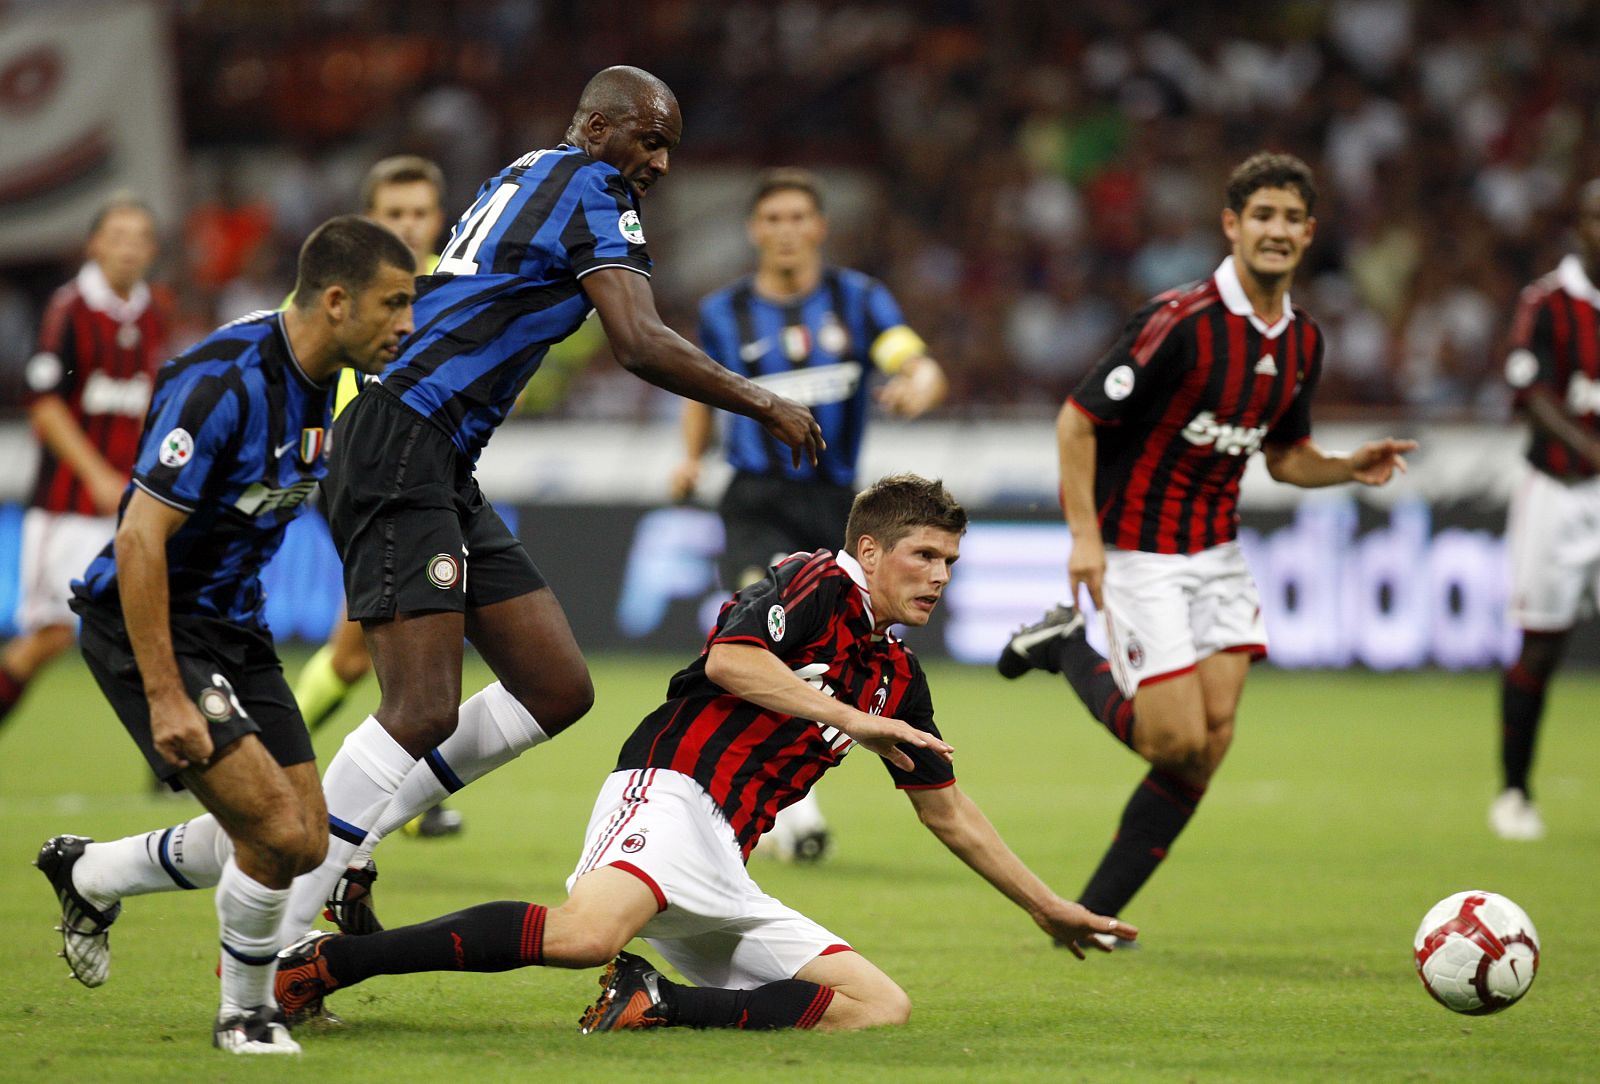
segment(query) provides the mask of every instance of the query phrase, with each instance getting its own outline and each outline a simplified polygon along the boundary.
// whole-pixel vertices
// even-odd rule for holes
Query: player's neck
[[[306,316],[292,303],[282,314],[283,326],[295,359],[306,376],[315,383],[322,384],[333,378],[342,364],[342,359],[331,333],[317,324],[316,315]]]
[[[1269,324],[1275,323],[1283,316],[1284,300],[1290,286],[1291,276],[1283,275],[1264,279],[1258,276],[1236,257],[1234,263],[1235,272],[1245,295],[1256,315]]]
[[[754,281],[756,291],[764,297],[777,300],[785,300],[807,295],[816,289],[820,283],[822,275],[822,263],[819,259],[792,267],[782,268],[758,266]]]

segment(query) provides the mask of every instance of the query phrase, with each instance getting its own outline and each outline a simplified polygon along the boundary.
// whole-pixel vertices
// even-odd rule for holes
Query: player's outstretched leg
[[[835,995],[831,987],[799,979],[780,980],[749,990],[697,987],[669,981],[644,958],[622,952],[610,963],[600,977],[601,996],[579,1018],[581,1034],[662,1027],[729,1028],[748,1030],[811,1029],[821,1021]]]
[[[1088,644],[1083,614],[1072,605],[1060,604],[1048,611],[1040,621],[1021,627],[1003,648],[996,665],[1001,675],[1012,680],[1034,669],[1062,675],[1093,717],[1124,745],[1134,749],[1133,735],[1135,719],[1132,701],[1123,695],[1112,676],[1110,664]]]
[[[57,928],[62,934],[63,948],[60,954],[67,961],[72,974],[83,986],[96,987],[107,981],[110,968],[109,929],[121,912],[119,901],[103,909],[93,904],[80,893],[74,882],[73,871],[92,839],[71,835],[59,835],[45,842],[35,862],[55,892],[60,910],[60,922]]]

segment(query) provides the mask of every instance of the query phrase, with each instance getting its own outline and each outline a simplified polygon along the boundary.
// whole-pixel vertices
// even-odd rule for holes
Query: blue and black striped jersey
[[[808,295],[780,302],[761,296],[749,277],[706,297],[700,305],[700,342],[707,354],[727,368],[811,407],[828,445],[814,468],[808,461],[794,468],[789,450],[780,445],[753,419],[731,415],[725,439],[730,464],[741,471],[800,480],[820,479],[841,486],[853,486],[869,405],[869,378],[873,362],[890,371],[905,359],[885,333],[905,326],[899,307],[884,284],[854,270],[828,267],[818,287]]]
[[[265,629],[260,572],[279,547],[287,526],[326,471],[323,449],[331,417],[333,383],[314,384],[296,361],[278,312],[259,312],[224,326],[159,370],[124,508],[134,488],[190,515],[167,543],[171,613],[217,617]],[[114,544],[108,544],[73,588],[76,595],[97,604],[119,605]]]
[[[439,426],[465,456],[474,461],[552,345],[573,333],[593,309],[578,280],[591,272],[615,266],[648,275],[651,267],[632,187],[615,168],[572,146],[526,154],[486,183],[455,227],[433,275],[419,277],[415,312],[416,330],[383,375],[384,385],[410,407]]]

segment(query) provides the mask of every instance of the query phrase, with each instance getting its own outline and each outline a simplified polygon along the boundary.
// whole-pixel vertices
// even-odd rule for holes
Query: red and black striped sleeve
[[[1539,282],[1524,289],[1520,295],[1512,328],[1511,347],[1506,359],[1505,376],[1515,395],[1520,405],[1532,389],[1541,385],[1560,395],[1564,378],[1556,348],[1555,312],[1552,303],[1555,293]]]
[[[770,570],[765,578],[741,590],[724,613],[709,640],[708,647],[724,643],[764,647],[780,657],[788,657],[823,634],[833,620],[840,590],[853,583],[827,550],[792,555]]]
[[[40,325],[36,350],[25,368],[26,400],[30,403],[41,396],[56,395],[67,399],[74,390],[79,375],[76,354],[78,347],[78,323],[82,310],[76,290],[68,286],[57,291],[48,303]]]
[[[1311,404],[1322,371],[1324,339],[1314,321],[1301,311],[1285,332],[1285,336],[1292,336],[1298,339],[1293,355],[1301,367],[1289,404],[1265,435],[1265,441],[1277,444],[1295,444],[1309,439],[1312,431]]]
[[[930,687],[919,661],[908,652],[904,652],[904,660],[910,666],[907,687],[898,704],[891,707],[890,715],[934,736],[942,737],[935,721]],[[912,771],[905,771],[886,760],[882,761],[898,789],[936,789],[949,786],[955,782],[953,766],[941,757],[925,749],[901,745],[914,762]]]
[[[1181,324],[1190,313],[1182,297],[1164,293],[1136,312],[1129,320],[1119,338],[1072,393],[1069,401],[1098,425],[1116,425],[1143,412],[1160,389],[1172,387],[1180,377],[1187,353],[1181,349]]]

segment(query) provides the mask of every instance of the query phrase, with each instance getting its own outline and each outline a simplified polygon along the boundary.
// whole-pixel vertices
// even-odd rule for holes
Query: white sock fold
[[[439,803],[443,798],[520,755],[525,751],[548,740],[548,736],[522,704],[498,680],[467,699],[460,707],[456,732],[417,762],[396,791],[393,799],[359,851],[351,857],[350,865],[362,865],[380,840]]]
[[[220,927],[221,953],[221,999],[223,1012],[276,1005],[273,989],[277,951],[284,945],[278,934],[291,889],[270,889],[242,872],[231,857],[225,864],[218,881],[215,902]]]
[[[73,869],[73,881],[79,892],[92,904],[105,911],[122,898],[181,889],[207,888],[217,884],[224,865],[233,852],[231,841],[210,813],[170,827],[106,842],[89,844]]]
[[[418,764],[371,715],[348,736],[324,773],[323,786],[329,815],[330,835],[327,858],[318,869],[296,878],[285,914],[283,931],[286,944],[311,929],[327,897],[356,850],[378,822],[403,780]]]

